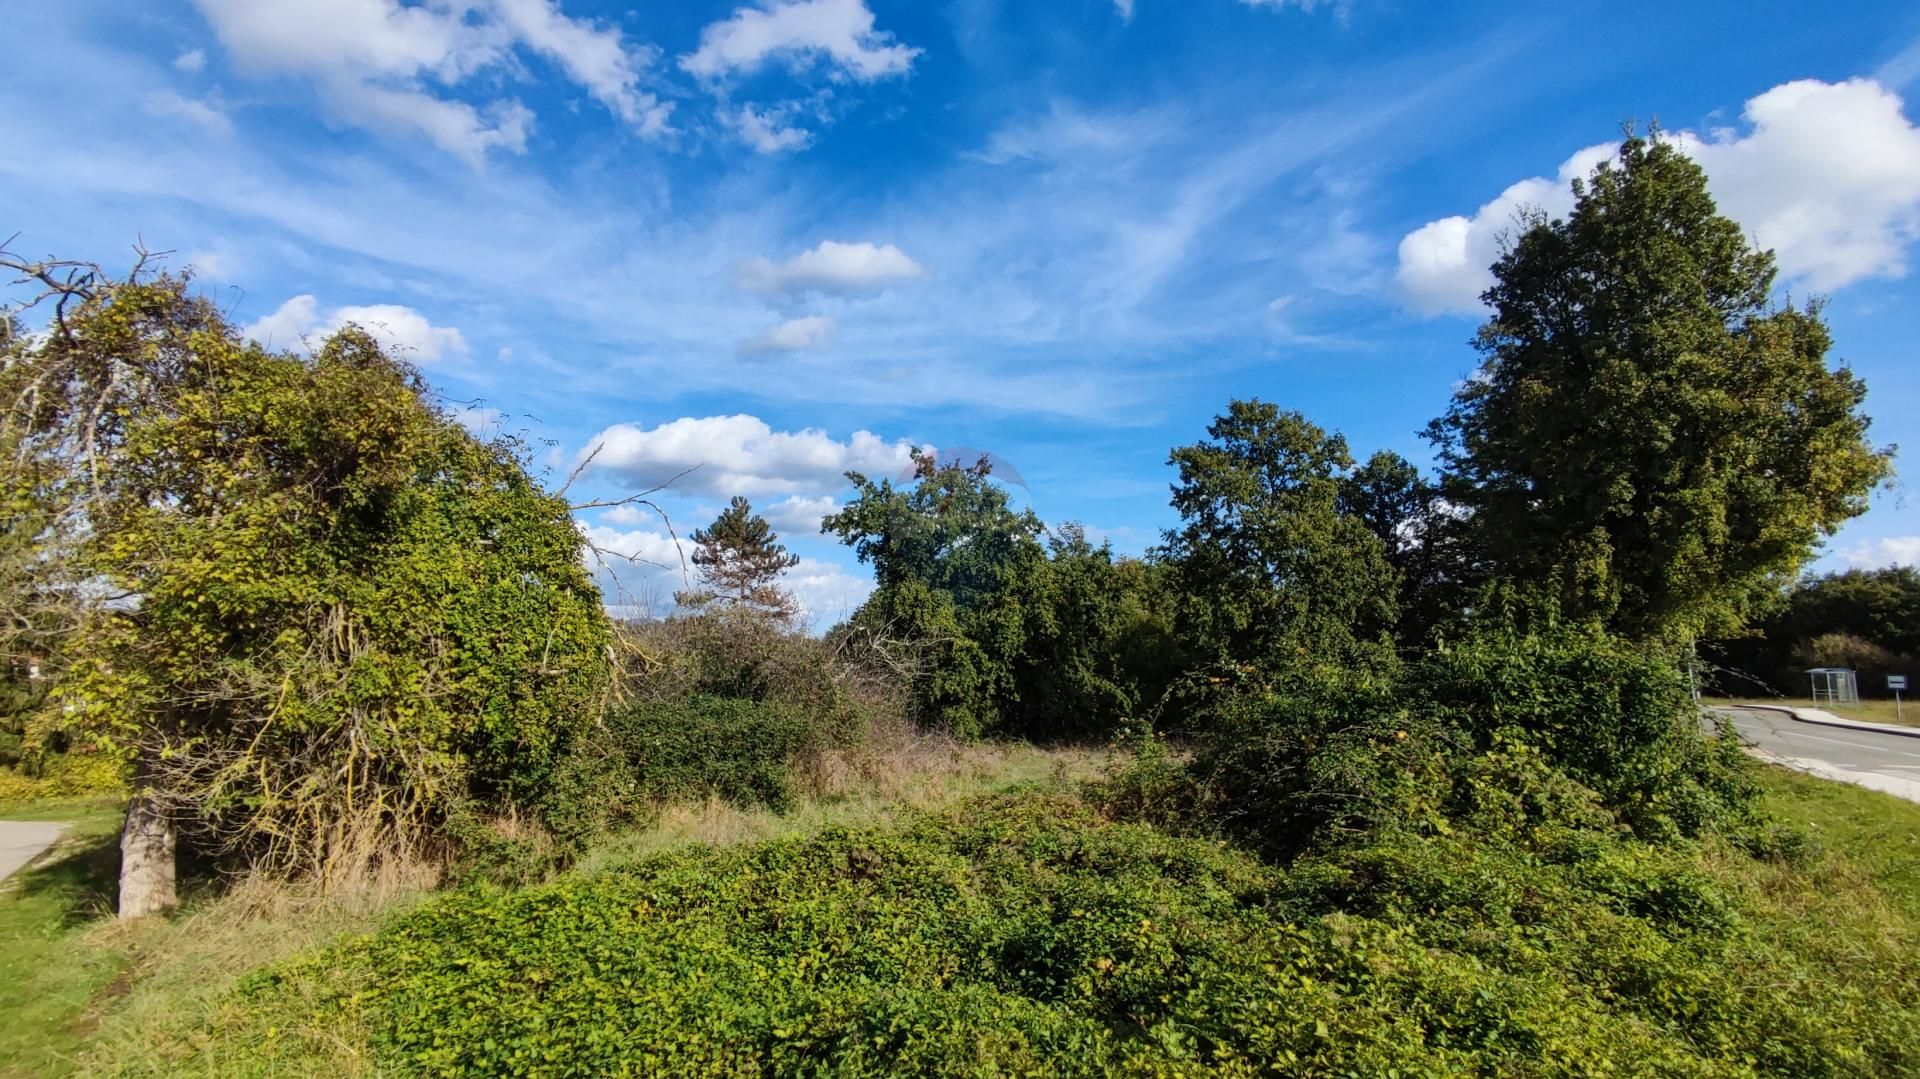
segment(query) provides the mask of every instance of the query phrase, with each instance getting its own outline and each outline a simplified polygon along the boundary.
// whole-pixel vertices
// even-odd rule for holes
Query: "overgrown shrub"
[[[764,805],[777,811],[788,809],[794,797],[793,770],[802,753],[831,745],[834,731],[822,727],[816,716],[792,704],[698,694],[683,698],[639,699],[607,716],[600,730],[582,739],[555,775],[547,801],[547,821],[564,843],[575,846],[612,827],[644,820],[655,806],[666,800],[717,797],[740,806]]]
[[[1448,731],[1401,703],[1398,684],[1388,676],[1327,668],[1303,668],[1284,674],[1261,687],[1229,698],[1214,708],[1199,735],[1192,769],[1204,810],[1219,825],[1271,856],[1292,856],[1317,843],[1385,829],[1433,827],[1439,818],[1448,784],[1446,768],[1454,743]]]
[[[1594,630],[1562,627],[1525,634],[1492,631],[1431,652],[1407,672],[1407,706],[1469,737],[1481,753],[1524,743],[1538,748],[1550,765],[1599,793],[1606,806],[1647,838],[1694,834],[1737,820],[1751,800],[1751,785],[1738,763],[1737,744],[1707,735],[1678,659],[1656,648],[1638,646]]]
[[[370,1030],[379,1067],[419,1075],[796,1074],[1787,1076],[1897,1076],[1920,1068],[1920,1009],[1910,991],[1914,911],[1851,942],[1791,936],[1792,917],[1748,884],[1770,871],[1727,850],[1644,844],[1611,830],[1576,830],[1543,842],[1487,842],[1468,834],[1385,833],[1278,869],[1218,843],[1100,819],[1072,801],[1029,796],[985,799],[893,828],[843,831],[734,849],[690,848],[632,868],[511,893],[451,895],[360,940],[253,981],[246,991],[270,1015],[282,995],[321,1025]],[[1854,977],[1837,981],[1826,965],[1845,961]]]

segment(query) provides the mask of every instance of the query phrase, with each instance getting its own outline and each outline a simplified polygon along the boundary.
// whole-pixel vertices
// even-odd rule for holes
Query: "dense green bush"
[[[1693,834],[1737,820],[1751,800],[1750,784],[1731,760],[1738,757],[1737,743],[1704,735],[1699,711],[1677,658],[1659,649],[1635,645],[1597,631],[1563,627],[1527,634],[1489,632],[1429,653],[1406,675],[1409,706],[1468,736],[1480,752],[1520,742],[1537,748],[1550,766],[1599,793],[1606,805],[1647,838]]]
[[[783,811],[793,800],[792,769],[801,752],[823,745],[825,737],[809,713],[792,705],[706,695],[638,701],[607,716],[601,729],[582,739],[555,775],[547,801],[548,823],[562,840],[574,846],[611,827],[644,819],[653,807],[666,800],[715,796],[741,806],[763,805]]]
[[[1435,827],[1449,786],[1446,767],[1457,739],[1425,715],[1401,704],[1401,686],[1392,677],[1324,668],[1299,669],[1216,705],[1198,738],[1192,771],[1203,810],[1216,824],[1271,856],[1288,857],[1317,844],[1378,830]]]
[[[1172,590],[1163,566],[1115,558],[1109,546],[1092,544],[1078,525],[1064,525],[1042,542],[1043,526],[1030,510],[1016,511],[985,460],[969,465],[916,454],[917,483],[908,488],[850,473],[858,495],[822,524],[874,568],[878,588],[838,633],[886,651],[906,676],[918,721],[966,740],[995,734],[1049,742],[1105,739],[1154,704],[1180,670],[1185,658],[1171,631]]]
[[[325,1022],[370,1030],[382,1069],[433,1075],[779,1074],[1320,1075],[1899,1075],[1920,1067],[1920,1017],[1909,954],[1914,911],[1865,944],[1792,937],[1751,884],[1770,871],[1729,849],[1647,845],[1608,830],[1568,829],[1534,841],[1490,842],[1468,835],[1393,833],[1274,869],[1215,842],[1100,820],[1075,802],[1032,796],[982,800],[890,830],[841,831],[735,849],[692,848],[625,870],[510,893],[450,895],[364,939],[255,980],[246,990],[263,1007],[286,992]],[[1846,982],[1824,976],[1850,947]]]

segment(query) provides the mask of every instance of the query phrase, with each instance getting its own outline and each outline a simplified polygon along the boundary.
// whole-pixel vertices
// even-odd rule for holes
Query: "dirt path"
[[[34,822],[0,821],[0,880],[4,880],[52,845],[66,826],[57,822]]]

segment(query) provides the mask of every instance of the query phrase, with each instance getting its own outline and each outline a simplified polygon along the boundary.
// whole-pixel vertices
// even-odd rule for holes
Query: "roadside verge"
[[[1906,726],[1845,719],[1820,709],[1787,706],[1744,703],[1730,707],[1736,707],[1784,713],[1801,722],[1888,734],[1906,737],[1920,738],[1920,727]]]

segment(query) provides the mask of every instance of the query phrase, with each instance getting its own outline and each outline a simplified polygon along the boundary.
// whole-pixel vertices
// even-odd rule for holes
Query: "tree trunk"
[[[129,806],[121,840],[122,855],[119,886],[119,916],[123,921],[170,909],[176,904],[176,833],[173,823],[150,792],[144,766],[136,778],[134,795]]]

